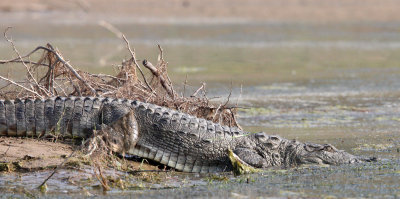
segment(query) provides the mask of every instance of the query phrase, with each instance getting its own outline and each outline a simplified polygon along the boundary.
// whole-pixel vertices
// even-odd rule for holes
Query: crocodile
[[[303,164],[329,164],[334,165],[373,161],[377,159],[354,156],[329,144],[302,143],[296,140],[288,140],[275,135],[268,135],[263,132],[253,133],[244,131],[236,127],[225,126],[168,108],[134,100],[92,97],[55,97],[46,99],[28,99],[0,100],[0,136],[15,136],[40,137],[48,135],[68,138],[72,137],[89,138],[95,130],[102,130],[110,132],[110,142],[114,151],[121,154],[128,154],[155,161],[180,171],[187,172],[199,172],[203,173],[231,171],[233,168],[228,156],[227,150],[232,150],[236,156],[249,165],[258,168],[278,167],[287,168]]]

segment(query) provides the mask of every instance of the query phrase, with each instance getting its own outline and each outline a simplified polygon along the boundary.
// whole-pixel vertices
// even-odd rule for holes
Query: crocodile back
[[[135,147],[130,150],[129,153],[153,160],[169,166],[180,171],[191,172],[200,172],[204,173],[213,172],[218,172],[231,170],[230,160],[227,156],[227,149],[236,147],[234,146],[243,139],[242,135],[246,133],[235,127],[228,127],[199,118],[177,111],[167,108],[151,104],[136,102],[135,115],[139,128],[139,139]]]

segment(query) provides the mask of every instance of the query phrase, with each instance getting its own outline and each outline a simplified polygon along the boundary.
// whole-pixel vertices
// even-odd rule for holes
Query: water
[[[90,170],[79,171],[78,186],[65,178],[63,172],[57,174],[49,184],[48,196],[72,197],[89,193],[106,197],[126,196],[142,198],[146,197],[163,198],[203,197],[218,198],[222,197],[243,198],[268,197],[286,198],[317,197],[349,197],[400,198],[400,155],[399,151],[400,145],[400,89],[400,35],[398,31],[399,23],[387,22],[313,24],[301,23],[270,23],[228,20],[214,21],[177,21],[162,23],[152,20],[144,22],[115,21],[116,26],[127,35],[138,54],[138,59],[157,60],[157,42],[164,47],[171,77],[179,90],[187,74],[189,82],[187,94],[199,87],[202,81],[207,82],[209,96],[218,96],[214,103],[222,103],[232,90],[230,102],[239,106],[239,122],[247,131],[262,131],[288,138],[320,143],[331,143],[337,147],[358,155],[378,156],[382,161],[367,164],[324,167],[310,167],[283,171],[275,170],[258,175],[248,175],[236,178],[228,174],[222,174],[227,179],[220,181],[207,175],[171,173],[163,175],[159,183],[147,183],[122,173],[111,174],[132,182],[126,190],[114,189],[105,195],[95,182],[91,184],[84,181],[94,177]],[[74,66],[94,72],[113,73],[111,65],[120,63],[122,59],[130,57],[122,42],[94,21],[67,20],[63,23],[41,22],[39,14],[36,24],[28,24],[18,21],[1,20],[4,26],[13,25],[11,33],[22,54],[39,45],[49,42],[58,47],[63,54]],[[35,182],[41,181],[48,175],[47,171],[14,175],[1,174],[0,189],[10,196],[17,192],[21,197],[37,193]],[[15,56],[6,42],[2,41],[0,45],[0,60]],[[19,70],[12,65],[1,71],[21,76]]]

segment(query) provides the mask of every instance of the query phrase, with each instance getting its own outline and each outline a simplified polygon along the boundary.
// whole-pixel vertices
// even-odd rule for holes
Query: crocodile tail
[[[32,100],[30,99],[0,100],[0,136],[29,136],[40,137],[44,135],[49,135],[65,137],[89,137],[94,129],[101,129],[101,124],[110,125],[117,121],[131,110],[131,100],[107,98],[87,97],[52,97],[54,98]]]
[[[94,104],[98,105],[100,103],[92,98],[74,97],[55,97],[44,100],[40,99],[33,100],[29,99],[0,100],[0,135],[9,136],[32,136],[39,137],[49,133],[56,135],[85,137],[85,131],[88,129],[93,129],[93,124],[97,123],[96,118],[92,115],[98,115],[99,108],[94,108]]]

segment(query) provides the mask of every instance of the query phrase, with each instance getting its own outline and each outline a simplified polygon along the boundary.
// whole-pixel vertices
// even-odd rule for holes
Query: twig
[[[243,129],[239,124],[237,121],[236,117],[232,110],[233,109],[229,109],[230,112],[233,120],[235,124],[239,129],[243,130]]]
[[[45,66],[50,67],[48,66],[50,65],[46,64],[35,62],[23,60],[22,61],[20,60],[16,60],[12,59],[14,60],[0,60],[0,64],[15,63],[22,63],[29,64],[38,65]]]
[[[134,171],[129,171],[126,173],[130,174],[145,173],[152,173],[150,172],[158,173],[162,173],[160,172],[165,173],[171,172],[174,170],[132,170]]]
[[[94,74],[88,73],[86,74],[93,77],[104,78],[102,77],[107,77],[113,79],[126,81],[126,79],[119,78],[111,75],[103,74],[99,73],[101,74]]]
[[[174,99],[175,97],[173,90],[171,87],[164,78],[164,77],[161,76],[157,68],[151,63],[145,59],[144,58],[143,62],[142,62],[145,67],[151,71],[154,76],[159,78],[160,82],[163,87],[167,92],[170,97]]]
[[[8,148],[7,149],[4,153],[3,156],[5,156],[9,150],[11,146],[12,145],[8,144]]]
[[[103,188],[103,191],[109,191],[110,189],[109,184],[108,186],[107,180],[103,175],[101,168],[98,164],[95,164],[95,166],[98,170],[99,174],[98,175],[96,171],[95,174],[97,178],[101,184]]]
[[[115,37],[121,38],[119,39],[123,39],[123,37],[124,37],[122,32],[114,26],[106,21],[102,20],[98,22],[99,25],[105,28],[111,32],[117,36]]]
[[[231,81],[231,86],[229,96],[228,94],[227,100],[223,106],[224,107],[229,103],[232,92],[232,83]]]
[[[123,33],[114,26],[111,24],[103,20],[99,22],[99,25],[103,26],[105,28],[116,35],[118,38],[123,39],[126,44],[126,46],[131,55],[133,61],[135,65],[138,69],[146,85],[150,90],[152,92],[154,92],[153,88],[150,85],[147,81],[143,72],[143,71],[138,63],[137,63],[135,50],[134,49],[132,50],[130,46],[130,44],[128,40]]]
[[[80,145],[81,146],[75,148],[65,160],[58,165],[57,166],[51,174],[42,182],[40,186],[38,186],[38,188],[42,187],[58,170],[58,169],[66,163],[72,156],[90,141],[91,141],[96,138],[93,134],[92,137],[88,139]]]
[[[216,110],[214,115],[212,119],[212,121],[214,121],[218,113],[218,112],[222,106],[222,104],[220,104]]]
[[[9,79],[2,76],[0,76],[0,79],[2,79],[9,82],[10,83],[19,87],[26,90],[26,91],[30,92],[34,94],[40,98],[43,99],[42,95],[41,95],[35,91],[25,87],[22,85],[17,83],[12,80]]]
[[[146,85],[151,91],[152,92],[154,92],[153,88],[151,87],[147,81],[147,79],[146,79],[144,74],[141,68],[137,62],[135,55],[135,53],[134,49],[132,50],[130,46],[129,42],[125,36],[126,35],[122,34],[122,38],[123,38],[132,57],[132,59],[135,65],[139,70]]]
[[[25,67],[29,75],[28,81],[33,80],[36,86],[41,90],[48,96],[48,92],[40,86],[36,80],[33,76],[33,75],[30,70],[30,68],[26,64],[23,59],[16,47],[12,39],[7,36],[7,32],[13,27],[7,27],[5,31],[4,32],[4,37],[11,45],[15,53],[17,54],[18,58],[22,63]]]
[[[207,94],[206,85],[204,82],[204,87],[202,88],[203,94],[203,98],[207,99],[205,100],[208,105],[209,99],[208,101]]]
[[[22,61],[23,64],[26,68],[30,77],[30,78],[34,79],[36,86],[37,84],[38,86],[38,84],[34,78],[33,77],[32,73],[30,72],[29,68],[25,63],[20,54],[11,38],[10,39],[7,35],[7,32],[13,27],[7,27],[3,34],[5,39],[10,43],[14,51],[17,55],[20,61]]]
[[[22,61],[23,64],[24,62],[23,58],[28,57],[34,53],[39,50],[45,50],[45,51],[53,53],[59,61],[63,63],[63,65],[67,67],[76,77],[79,80],[86,86],[96,95],[97,95],[95,90],[85,81],[82,78],[70,64],[66,61],[63,58],[59,53],[55,51],[53,47],[49,44],[48,43],[49,48],[41,46],[39,46],[37,47],[26,55],[24,56],[19,56],[19,58],[17,58],[10,60],[6,60],[6,62],[13,62],[18,60],[18,59]],[[36,86],[40,89],[46,93],[46,95],[49,95],[48,91],[47,91],[40,86],[40,85],[36,83]],[[33,80],[36,82],[35,78],[33,78],[33,75],[31,75]],[[29,69],[27,67],[27,69],[29,73]]]
[[[25,58],[30,56],[34,53],[39,50],[46,50],[48,49],[42,46],[39,46],[37,47],[33,50],[27,54],[21,57],[21,58]],[[9,60],[4,60],[0,61],[1,62],[14,62],[20,60],[20,58],[19,57]]]
[[[78,147],[73,151],[72,151],[68,157],[61,163],[58,165],[57,166],[49,176],[38,186],[38,188],[42,187],[58,170],[61,166],[65,164],[68,159],[69,161],[69,157],[70,159],[80,147]]]
[[[203,82],[202,85],[189,97],[195,97],[198,93],[199,91],[205,87],[206,83]]]
[[[61,55],[57,51],[53,50],[53,48],[49,43],[48,46],[52,49],[47,48],[47,49],[55,54],[59,61],[63,63],[76,77],[78,79],[86,86],[89,88],[94,95],[98,96],[98,95],[95,90],[91,85],[89,85],[87,81],[83,80],[83,79],[77,72],[69,63],[70,62],[65,61]]]
[[[236,102],[236,106],[238,106],[239,101],[242,96],[243,90],[243,86],[241,83],[240,88],[240,92],[239,97],[238,97]]]
[[[158,47],[160,52],[160,60],[163,62],[165,62],[163,58],[163,50],[160,44],[157,44]]]
[[[68,92],[64,92],[66,91],[56,82],[58,81],[54,81],[54,85],[55,83],[57,87],[58,85],[58,89],[59,87],[64,94],[64,96],[68,96],[67,93]]]
[[[183,88],[183,92],[182,96],[184,99],[185,95],[187,82],[188,75],[186,74],[184,83]]]
[[[168,63],[164,61],[163,54],[163,50],[160,44],[157,44],[158,47],[160,52],[159,56],[160,60],[159,58],[159,63],[156,63],[160,66],[159,68],[163,67],[165,69],[164,74],[168,81],[169,86],[170,88],[171,93],[172,91],[173,100],[175,97],[175,92],[173,87],[172,82],[168,74],[167,69],[167,65]]]

